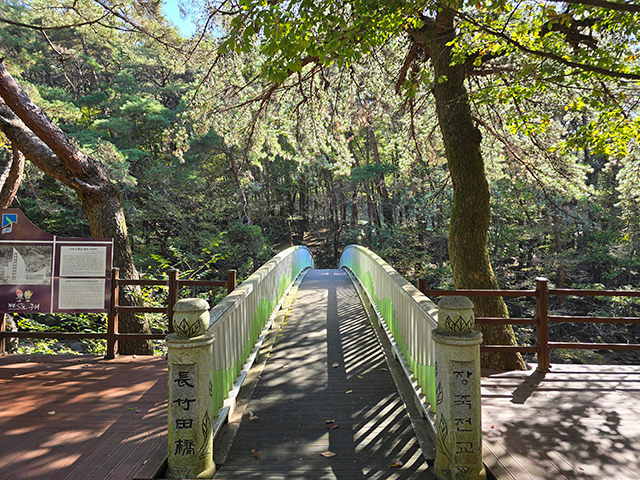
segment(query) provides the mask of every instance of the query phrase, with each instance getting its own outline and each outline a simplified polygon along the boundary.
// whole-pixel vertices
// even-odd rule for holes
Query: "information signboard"
[[[0,247],[0,312],[13,313],[46,313],[59,312],[68,313],[91,312],[104,312],[109,310],[113,244],[112,239],[90,238],[68,238],[51,235],[35,226],[17,209],[0,210],[1,220]]]

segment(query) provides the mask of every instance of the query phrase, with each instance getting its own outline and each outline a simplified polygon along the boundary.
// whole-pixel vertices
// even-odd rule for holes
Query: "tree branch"
[[[488,33],[507,42],[509,44],[514,46],[523,52],[539,57],[547,58],[555,61],[561,64],[582,70],[586,72],[596,73],[608,77],[635,80],[640,80],[640,74],[623,72],[611,70],[596,66],[568,60],[557,54],[540,50],[533,49],[526,46],[515,40],[505,33],[497,31],[479,22],[470,16],[458,10],[457,15],[461,18]]]
[[[135,31],[141,33],[151,38],[171,50],[181,51],[180,47],[177,47],[171,42],[164,41],[164,35],[160,36],[155,34],[122,13],[116,10],[116,6],[110,6],[105,0],[92,0],[106,11],[105,17],[111,15],[119,19],[127,25],[130,25],[134,32]],[[106,25],[102,25],[109,28],[110,26]]]
[[[24,157],[14,142],[12,142],[12,154],[10,162],[6,167],[5,170],[0,178],[0,208],[8,208],[11,204],[16,194],[21,183],[24,170],[25,161]]]
[[[626,12],[640,12],[640,4],[634,3],[626,3],[614,2],[603,0],[547,0],[552,2],[576,5],[593,6],[610,10]]]
[[[23,28],[26,28],[39,31],[51,31],[62,30],[90,25],[98,23],[107,17],[110,13],[106,13],[99,18],[78,23],[55,26],[46,26],[27,24],[19,22],[14,21],[0,16],[0,23],[3,23]]]
[[[67,186],[79,192],[79,185],[74,182],[75,178],[71,173],[60,161],[53,151],[32,132],[28,128],[15,114],[4,101],[0,98],[0,129],[9,139],[14,147],[20,150],[24,156],[45,173],[55,178]]]
[[[110,183],[100,165],[94,160],[76,147],[69,138],[59,127],[49,120],[42,110],[32,102],[24,90],[20,87],[7,70],[3,62],[0,62],[0,95],[9,107],[35,135],[43,141],[72,173],[74,178],[83,179],[91,178],[93,183]]]
[[[421,47],[419,43],[414,41],[409,51],[406,56],[402,67],[401,68],[398,78],[396,82],[395,89],[396,94],[399,94],[402,87],[407,77],[407,73],[418,53]]]

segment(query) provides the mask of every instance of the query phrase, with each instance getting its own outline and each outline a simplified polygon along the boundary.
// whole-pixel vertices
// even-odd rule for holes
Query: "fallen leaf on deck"
[[[261,459],[261,457],[260,452],[256,451],[257,450],[252,450],[251,452],[253,456],[254,456],[259,459]]]
[[[325,422],[326,424],[335,423],[335,419],[331,420],[326,420]]]
[[[383,371],[388,371],[388,369],[386,368],[381,368],[378,370]]]
[[[338,424],[334,423],[329,423],[328,425],[327,423],[327,428],[331,430],[338,428]]]
[[[353,391],[354,390],[349,390],[345,393],[347,394],[351,394]]]
[[[402,461],[398,461],[398,462],[391,465],[390,464],[390,468],[398,468],[402,466],[403,466],[403,462]]]
[[[324,457],[332,457],[336,456],[336,453],[330,452],[331,451],[326,451],[320,454]]]
[[[332,366],[333,368],[337,368],[339,366],[339,362],[333,362]]]
[[[250,421],[257,420],[260,418],[254,414],[254,413],[250,411],[249,414],[249,419]]]
[[[357,378],[362,379],[363,379],[363,376],[358,375]]]

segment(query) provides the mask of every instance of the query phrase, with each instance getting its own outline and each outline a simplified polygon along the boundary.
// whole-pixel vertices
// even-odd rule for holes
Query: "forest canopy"
[[[204,278],[222,278],[229,267],[246,276],[283,246],[298,242],[316,245],[319,266],[333,267],[344,244],[367,244],[411,280],[426,276],[430,285],[443,288],[530,288],[536,275],[548,276],[557,286],[638,288],[638,225],[640,60],[638,4],[598,0],[425,2],[402,1],[256,2],[218,1],[181,2],[197,22],[198,32],[186,39],[163,16],[160,2],[131,0],[114,4],[100,0],[28,0],[0,4],[0,51],[8,71],[29,97],[81,152],[99,162],[123,207],[133,264],[145,275],[162,275],[172,266]],[[41,227],[59,235],[80,236],[92,234],[82,194],[28,162],[13,204]],[[487,316],[521,315],[521,304],[477,306]],[[8,169],[18,145],[6,134],[0,141]]]

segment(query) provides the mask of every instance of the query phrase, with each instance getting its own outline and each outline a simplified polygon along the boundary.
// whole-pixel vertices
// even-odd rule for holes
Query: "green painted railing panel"
[[[343,252],[339,266],[348,268],[354,273],[376,307],[418,384],[432,412],[435,411],[435,362],[434,347],[430,331],[437,327],[437,306],[426,297],[378,256],[364,247],[349,245]]]
[[[308,268],[313,268],[314,264],[311,254],[306,247],[295,246],[288,249],[274,257],[239,286],[218,305],[211,310],[211,325],[208,332],[215,334],[214,351],[214,370],[212,376],[212,381],[214,408],[216,412],[221,408],[242,371],[264,329],[289,288],[302,271]]]

